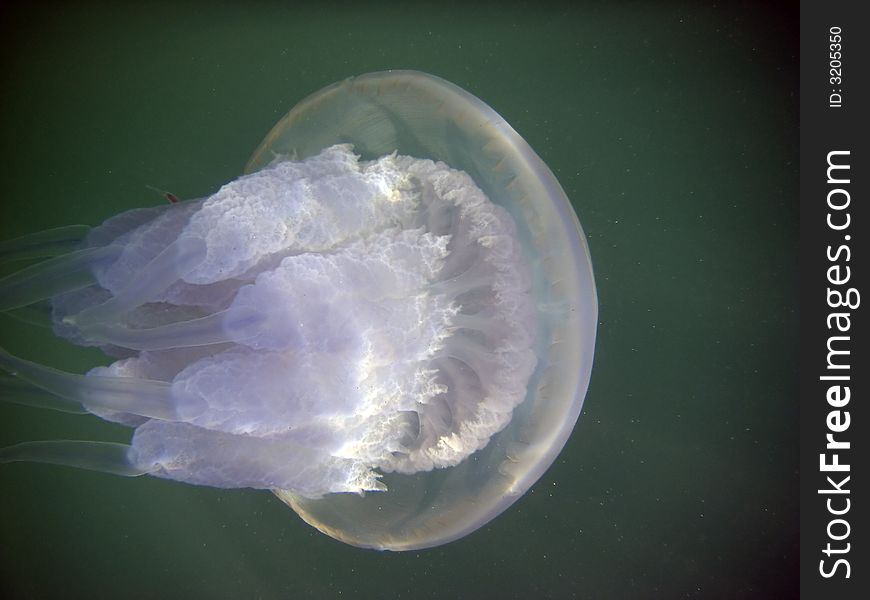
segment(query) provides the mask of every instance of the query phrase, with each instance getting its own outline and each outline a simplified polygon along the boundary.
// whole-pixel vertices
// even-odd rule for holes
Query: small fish
[[[173,204],[181,201],[176,195],[172,193],[155,187],[150,185],[145,185],[150,189],[160,194],[169,202]]]

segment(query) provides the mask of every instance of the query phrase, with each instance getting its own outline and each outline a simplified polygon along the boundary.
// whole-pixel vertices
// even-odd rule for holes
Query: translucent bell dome
[[[268,134],[247,165],[246,172],[255,172],[272,162],[276,155],[302,160],[336,144],[350,143],[363,160],[372,160],[392,153],[435,160],[469,174],[491,201],[507,210],[514,220],[531,272],[537,331],[535,347],[537,362],[524,400],[513,410],[512,421],[482,448],[456,466],[411,474],[387,473],[381,478],[388,491],[362,495],[330,494],[314,500],[289,491],[275,490],[275,494],[318,530],[351,545],[381,549],[410,550],[442,545],[476,530],[508,508],[540,478],[564,446],[580,414],[590,377],[597,325],[597,298],[588,246],[576,214],[553,173],[523,139],[500,115],[478,98],[441,78],[415,71],[385,71],[353,77],[324,88],[298,103]]]

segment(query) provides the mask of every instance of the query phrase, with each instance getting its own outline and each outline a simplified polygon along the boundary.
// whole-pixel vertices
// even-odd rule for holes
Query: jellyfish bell
[[[437,77],[413,71],[391,71],[354,77],[325,88],[300,102],[268,134],[241,176],[208,198],[122,213],[95,229],[59,228],[0,245],[7,256],[54,256],[0,280],[0,309],[10,311],[50,298],[56,334],[78,344],[99,346],[120,360],[84,375],[65,373],[0,352],[0,367],[16,377],[0,379],[7,398],[43,407],[88,412],[135,428],[131,445],[90,442],[28,442],[0,450],[0,462],[26,460],[66,464],[127,475],[147,474],[203,485],[270,489],[315,528],[350,545],[405,551],[441,545],[474,531],[505,510],[536,482],[562,449],[580,413],[590,375],[598,306],[588,249],[576,215],[551,171],[502,117],[476,97]]]

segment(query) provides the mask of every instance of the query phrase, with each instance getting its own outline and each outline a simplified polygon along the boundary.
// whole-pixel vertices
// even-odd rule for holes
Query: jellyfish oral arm
[[[0,243],[0,262],[62,255],[77,249],[90,230],[87,225],[72,225],[47,230],[6,241]]]
[[[0,311],[7,311],[28,305],[43,299],[49,298],[58,294],[83,288],[96,283],[91,270],[99,262],[116,258],[119,253],[119,247],[107,247],[83,249],[38,263],[0,280]]]
[[[88,412],[80,403],[61,398],[45,390],[7,373],[0,373],[0,399],[13,403],[74,414],[88,414]]]
[[[69,322],[85,330],[90,324],[103,323],[116,320],[131,310],[148,302],[192,270],[204,260],[206,252],[205,242],[195,237],[186,237],[178,240],[166,248],[147,264],[127,286],[115,293],[111,299],[101,304],[86,309],[74,316],[66,318]]]
[[[68,440],[51,440],[48,441],[25,442],[0,449],[0,464],[16,462],[33,462],[67,466],[130,477],[138,476],[154,471],[158,465],[144,465],[136,462],[136,452],[130,445],[105,442]]]
[[[64,372],[19,358],[0,348],[0,368],[17,377],[55,396],[61,405],[65,405],[74,411],[78,407],[93,409],[98,408],[166,420],[185,420],[200,414],[205,408],[200,398],[188,397],[186,403],[170,383],[158,381],[116,377],[83,376]]]
[[[181,321],[157,327],[134,329],[118,323],[97,322],[80,328],[91,340],[103,344],[109,344],[134,350],[156,350],[187,347],[204,346],[248,339],[255,336],[262,319],[259,313],[236,314],[230,315],[226,310],[189,321]]]

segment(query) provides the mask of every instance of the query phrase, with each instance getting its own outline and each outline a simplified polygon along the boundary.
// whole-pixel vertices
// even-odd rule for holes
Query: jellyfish
[[[469,93],[438,77],[414,71],[391,71],[355,76],[320,90],[297,104],[268,134],[240,176],[208,197],[124,212],[95,227],[70,226],[28,235],[0,245],[3,259],[43,258],[0,280],[0,310],[12,315],[48,305],[54,334],[74,344],[99,347],[115,361],[78,375],[19,358],[0,348],[2,398],[43,408],[90,414],[132,428],[130,444],[65,440],[23,442],[0,450],[0,462],[33,461],[73,466],[127,476],[149,475],[208,487],[269,489],[311,525],[340,541],[366,548],[406,550],[438,546],[472,533],[509,507],[539,479],[563,447],[578,418],[590,378],[597,320],[597,300],[588,247],[577,217],[554,175],[521,137],[493,109]]]

